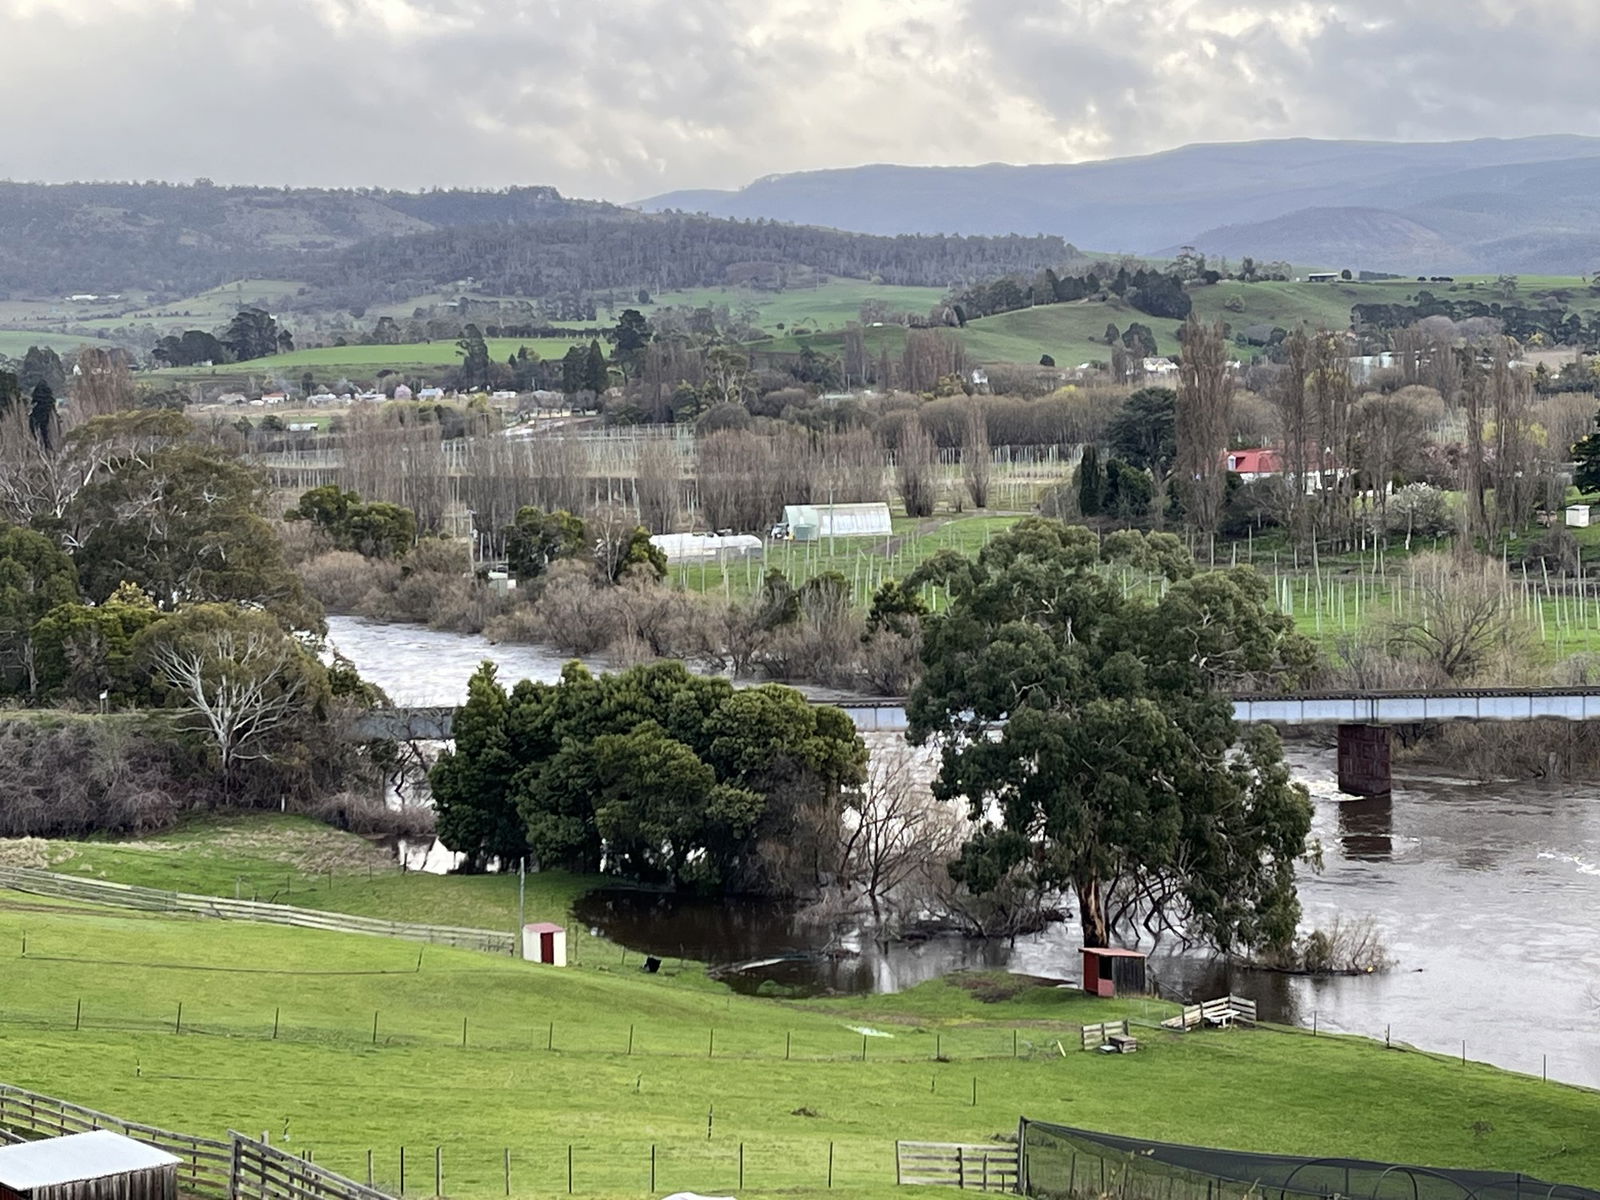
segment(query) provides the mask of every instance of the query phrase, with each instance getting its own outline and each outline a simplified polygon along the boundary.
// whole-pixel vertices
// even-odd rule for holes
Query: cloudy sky
[[[0,177],[19,179],[193,179],[287,185],[482,186],[548,182],[569,194],[625,201],[680,187],[734,187],[766,173],[884,161],[919,164],[1068,161],[1149,152],[1191,142],[1290,136],[1441,138],[1600,131],[1600,107],[1592,97],[1600,6],[1586,0],[785,0],[0,0],[0,50],[7,84],[0,107]]]

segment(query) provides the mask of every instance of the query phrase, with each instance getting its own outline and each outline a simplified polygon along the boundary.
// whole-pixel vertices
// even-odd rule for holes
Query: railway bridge
[[[1481,688],[1429,691],[1357,691],[1330,693],[1238,694],[1231,697],[1237,721],[1282,726],[1336,726],[1338,730],[1338,785],[1343,792],[1366,796],[1387,794],[1391,789],[1390,730],[1395,725],[1423,725],[1449,721],[1600,720],[1600,688]],[[456,710],[454,706],[374,709],[363,715],[355,726],[356,737],[404,740],[450,740]],[[905,698],[846,698],[816,699],[846,711],[862,732],[898,732],[908,728]]]

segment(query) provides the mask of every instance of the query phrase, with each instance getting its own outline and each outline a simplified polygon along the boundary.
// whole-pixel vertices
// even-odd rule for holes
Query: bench
[[[1208,1026],[1218,1028],[1229,1028],[1235,1025],[1256,1025],[1257,1011],[1255,1001],[1232,994],[1197,1004],[1184,1005],[1177,1016],[1162,1021],[1164,1027],[1185,1031]]]

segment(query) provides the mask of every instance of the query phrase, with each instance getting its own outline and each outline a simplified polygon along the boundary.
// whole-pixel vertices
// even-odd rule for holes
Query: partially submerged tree
[[[976,820],[997,813],[967,844],[952,872],[977,893],[999,887],[1021,875],[1043,886],[1073,889],[1087,945],[1105,945],[1137,928],[1203,940],[1223,949],[1286,944],[1299,916],[1293,865],[1305,853],[1311,810],[1305,791],[1290,780],[1275,733],[1265,727],[1240,728],[1233,719],[1227,689],[1305,672],[1312,658],[1310,646],[1269,603],[1269,586],[1251,569],[1193,573],[1173,538],[1129,534],[1104,549],[1088,530],[1031,517],[996,538],[966,567],[947,561],[951,608],[925,624],[924,677],[908,706],[913,741],[938,740],[943,756],[935,796],[966,800]],[[1135,560],[1139,543],[1177,579],[1162,589],[1123,588],[1119,561]]]
[[[861,780],[867,754],[849,718],[836,709],[811,705],[798,693],[776,685],[736,690],[724,679],[693,676],[679,662],[662,662],[599,678],[571,663],[556,686],[523,682],[508,696],[488,663],[474,677],[456,727],[457,747],[443,755],[432,774],[442,840],[477,869],[532,853],[542,865],[592,872],[608,870],[640,879],[708,890],[786,892],[814,884],[823,850],[814,831],[837,824],[844,791]]]

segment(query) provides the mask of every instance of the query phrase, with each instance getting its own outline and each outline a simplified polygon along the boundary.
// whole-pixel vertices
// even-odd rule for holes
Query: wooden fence
[[[1129,1036],[1129,1021],[1123,1020],[1086,1024],[1081,1027],[1081,1048],[1086,1051],[1097,1048],[1114,1036]]]
[[[257,901],[189,894],[90,879],[30,868],[0,867],[0,887],[36,894],[147,911],[181,913],[227,920],[245,920],[337,932],[377,935],[509,955],[517,952],[517,939],[512,933],[461,927],[427,925],[356,916]]]
[[[261,1200],[392,1200],[387,1194],[363,1185],[311,1162],[231,1130],[231,1160],[228,1179],[229,1198]]]
[[[229,1181],[232,1150],[228,1142],[192,1136],[135,1123],[61,1100],[0,1083],[0,1136],[0,1140],[18,1141],[34,1137],[55,1137],[104,1128],[168,1152],[183,1160],[178,1168],[179,1187],[184,1192],[230,1200]]]
[[[1018,1175],[1018,1147],[1011,1145],[896,1141],[896,1182],[900,1185],[931,1185],[990,1191],[1016,1191]]]

